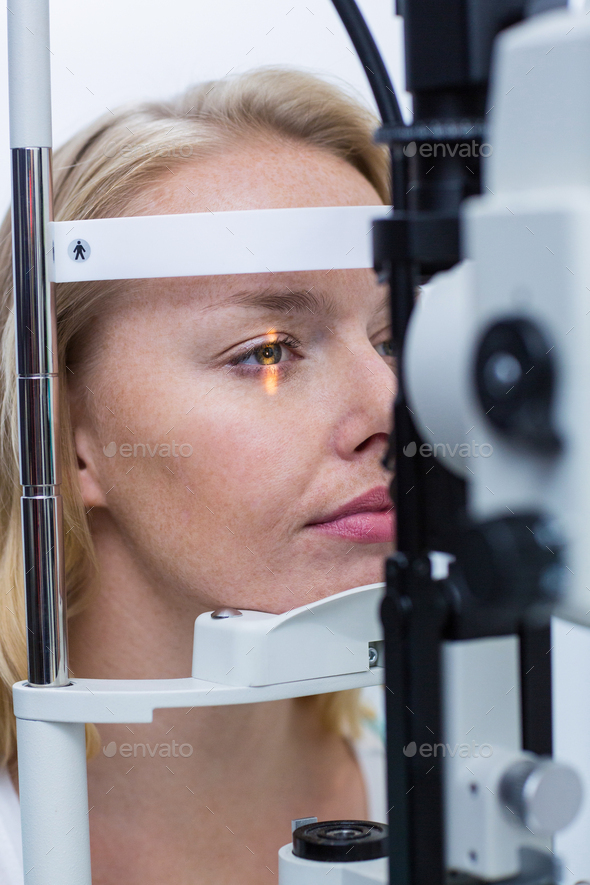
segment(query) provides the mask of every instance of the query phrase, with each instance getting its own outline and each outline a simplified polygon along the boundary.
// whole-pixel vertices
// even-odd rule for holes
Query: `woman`
[[[369,270],[308,272],[57,284],[56,295],[62,384],[62,451],[71,676],[101,678],[175,678],[190,674],[194,619],[201,613],[226,605],[278,613],[343,590],[381,580],[394,529],[383,461],[390,425],[394,382],[386,293]],[[260,883],[277,875],[277,849],[290,840],[290,820],[311,815],[324,819],[369,817],[367,783],[353,749],[363,711],[358,691],[250,705],[156,711],[153,724],[86,726],[93,885]],[[386,154],[371,141],[376,120],[335,87],[300,72],[268,69],[197,86],[171,101],[126,106],[104,116],[53,155],[55,220],[284,207],[369,205],[389,202]],[[6,789],[18,789],[11,684],[26,677],[25,624],[20,539],[9,218],[0,230],[2,289],[2,554],[1,558],[0,729]],[[365,516],[337,517],[349,502]],[[149,455],[174,442],[176,455]],[[160,751],[174,740],[184,753]]]

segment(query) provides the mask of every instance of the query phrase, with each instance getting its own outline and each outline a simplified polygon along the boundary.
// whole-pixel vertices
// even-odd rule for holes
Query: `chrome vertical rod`
[[[66,601],[62,505],[57,334],[54,285],[51,281],[52,239],[50,224],[52,220],[51,115],[49,29],[49,0],[11,0],[8,17],[9,96],[12,170],[12,248],[16,341],[22,534],[28,649],[28,680],[33,686],[68,684]]]

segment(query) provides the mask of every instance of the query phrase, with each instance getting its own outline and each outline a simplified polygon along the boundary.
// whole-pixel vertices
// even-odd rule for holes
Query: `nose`
[[[353,343],[347,341],[338,372],[338,394],[335,400],[339,405],[333,431],[333,446],[340,458],[351,460],[370,457],[375,459],[384,457],[392,427],[394,401],[397,388],[397,381],[391,367],[366,337]]]

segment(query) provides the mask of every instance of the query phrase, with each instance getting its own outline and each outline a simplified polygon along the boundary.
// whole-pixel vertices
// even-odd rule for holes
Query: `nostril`
[[[355,452],[363,452],[371,447],[379,448],[384,450],[387,446],[388,442],[388,435],[384,433],[378,432],[370,435],[366,438],[355,448]]]
[[[369,437],[366,439],[356,447],[355,451],[358,452],[362,452],[367,448],[369,447],[372,437]]]

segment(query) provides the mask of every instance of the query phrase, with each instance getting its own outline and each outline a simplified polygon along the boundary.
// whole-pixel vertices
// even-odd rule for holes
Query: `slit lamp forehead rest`
[[[173,277],[364,268],[373,268],[371,232],[374,222],[392,212],[392,206],[372,205],[227,211],[50,222],[50,234],[53,238],[53,258],[50,269],[50,279],[55,282]]]

